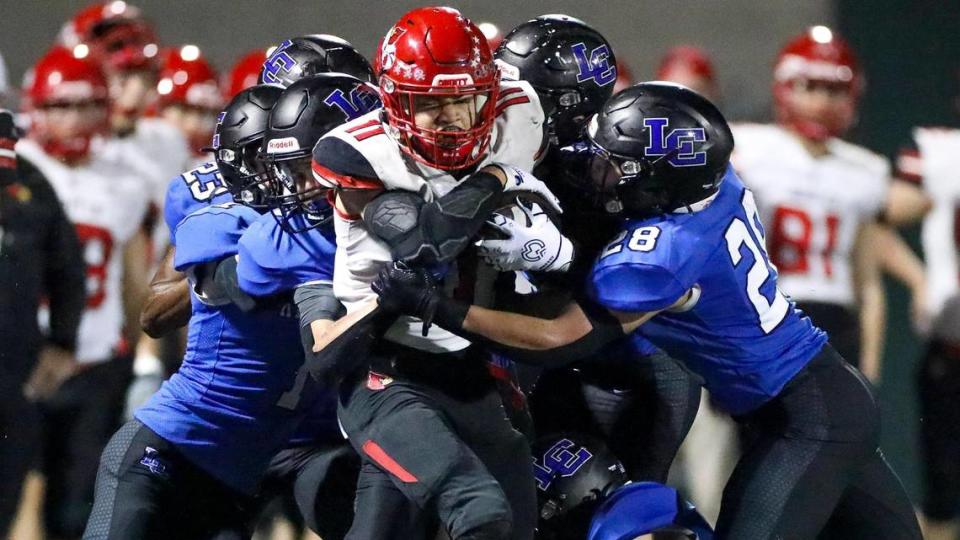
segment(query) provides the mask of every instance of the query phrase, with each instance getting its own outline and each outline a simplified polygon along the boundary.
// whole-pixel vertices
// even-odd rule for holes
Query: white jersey
[[[192,169],[192,164],[195,160],[184,136],[175,126],[160,118],[139,118],[135,130],[127,136],[120,138],[114,137],[103,140],[102,146],[95,148],[94,153],[102,153],[105,158],[126,163],[129,170],[134,171],[140,178],[144,189],[148,191],[151,203],[158,214],[162,216],[166,190],[171,179],[180,175],[183,171]],[[155,253],[161,253],[169,241],[167,229],[162,224],[162,220],[157,220],[158,225],[152,232]]]
[[[49,156],[33,140],[23,139],[16,144],[17,153],[34,165],[43,173],[55,190],[68,217],[75,226],[83,251],[87,274],[87,297],[78,332],[76,356],[79,363],[91,363],[109,360],[122,338],[121,332],[124,322],[122,294],[123,254],[125,245],[141,226],[149,203],[149,194],[138,176],[130,172],[125,163],[111,160],[100,154],[93,154],[89,163],[76,167],[69,167]]]
[[[744,124],[731,126],[736,143],[732,163],[743,181],[755,194],[762,221],[766,229],[766,242],[771,261],[778,267],[778,287],[795,300],[853,306],[855,297],[853,286],[852,261],[853,250],[860,225],[876,217],[883,210],[890,181],[890,168],[887,160],[861,147],[833,138],[827,142],[828,153],[820,157],[811,156],[798,138],[783,128],[775,125]]]
[[[937,318],[950,298],[960,294],[960,214],[960,170],[955,163],[960,152],[960,130],[940,128],[917,128],[912,132],[917,149],[910,155],[901,155],[898,161],[899,174],[905,178],[920,181],[933,202],[933,207],[924,219],[921,237],[926,265],[927,305],[932,320]],[[960,330],[960,321],[951,321],[955,326],[954,337]]]
[[[369,181],[326,171],[323,163],[315,164],[315,173],[320,182],[356,188],[371,187],[416,192],[429,201],[447,194],[460,182],[448,173],[417,162],[405,154],[380,119],[381,111],[374,111],[336,128],[323,137],[337,138],[359,152],[377,178],[370,187]],[[527,171],[532,169],[544,145],[543,114],[537,95],[528,83],[509,81],[502,84],[489,150],[479,167],[492,163],[503,163]],[[335,261],[334,292],[350,312],[369,299],[377,297],[370,286],[380,269],[392,260],[388,246],[372,236],[358,216],[348,216],[337,213],[334,218],[338,247]],[[433,352],[457,351],[469,347],[469,342],[434,325],[425,338],[421,335],[422,321],[411,317],[402,317],[384,334],[387,339],[412,347]]]

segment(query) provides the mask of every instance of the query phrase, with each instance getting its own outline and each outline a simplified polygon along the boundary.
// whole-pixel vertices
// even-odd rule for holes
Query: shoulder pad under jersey
[[[310,282],[332,282],[336,247],[334,231],[326,228],[316,228],[292,234],[283,230],[272,214],[264,214],[243,233],[239,243],[239,259],[237,269],[238,280],[241,290],[251,295],[264,296],[295,289],[299,285]]]
[[[182,271],[191,266],[216,261],[237,254],[239,239],[244,230],[260,217],[260,214],[250,208],[233,202],[203,207],[184,218],[177,226],[175,231],[176,245],[174,264],[175,270]]]

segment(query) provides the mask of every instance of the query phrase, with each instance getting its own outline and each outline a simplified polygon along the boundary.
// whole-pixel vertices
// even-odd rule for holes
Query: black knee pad
[[[506,540],[510,539],[512,532],[512,524],[508,521],[499,520],[485,523],[468,531],[465,533],[452,540]]]

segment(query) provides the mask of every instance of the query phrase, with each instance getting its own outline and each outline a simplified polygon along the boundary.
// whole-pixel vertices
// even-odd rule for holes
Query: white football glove
[[[504,171],[507,177],[507,181],[504,188],[504,192],[531,192],[540,195],[553,209],[557,213],[563,213],[559,200],[550,190],[545,183],[531,174],[513,166],[498,163],[497,165]]]
[[[495,213],[486,223],[508,236],[506,239],[482,239],[477,242],[478,254],[489,264],[499,271],[566,271],[573,261],[574,251],[572,242],[563,235],[538,204],[532,203],[530,209],[521,204],[516,206],[526,215],[522,223],[514,219]]]

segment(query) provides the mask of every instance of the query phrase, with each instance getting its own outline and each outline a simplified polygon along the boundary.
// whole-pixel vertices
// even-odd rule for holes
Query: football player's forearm
[[[879,259],[882,269],[915,292],[925,290],[925,270],[922,262],[902,238],[889,227],[881,226],[875,228],[876,242],[878,249]]]
[[[141,334],[139,323],[140,314],[149,290],[145,277],[148,271],[148,256],[146,235],[141,231],[134,235],[125,248],[124,253],[124,269],[122,285],[122,290],[125,322],[124,329],[125,335],[131,346],[135,346]]]
[[[140,326],[149,337],[158,338],[186,325],[189,321],[191,313],[189,282],[184,276],[182,279],[151,284],[151,291],[146,300],[140,315]]]
[[[153,338],[158,338],[178,328],[185,326],[189,321],[191,312],[189,284],[185,274],[174,270],[173,263],[175,249],[171,246],[163,258],[149,286],[150,290],[145,301],[140,316],[140,326],[146,334]]]
[[[516,361],[548,368],[557,368],[595,354],[608,344],[624,335],[623,327],[619,321],[602,308],[585,311],[577,304],[571,304],[555,319],[544,319],[511,313],[499,312],[471,305],[462,325],[462,332],[466,337],[479,338],[488,345],[503,352]]]
[[[883,211],[883,221],[896,226],[910,224],[922,218],[932,207],[932,200],[924,193],[922,189],[913,183],[902,181],[892,181],[888,193],[885,207]]]
[[[366,206],[363,213],[363,219],[372,233],[389,245],[394,259],[409,263],[426,265],[451,261],[464,250],[496,207],[506,176],[498,166],[488,166],[464,180],[449,193],[430,203],[425,203],[418,195],[407,192],[386,192]]]

